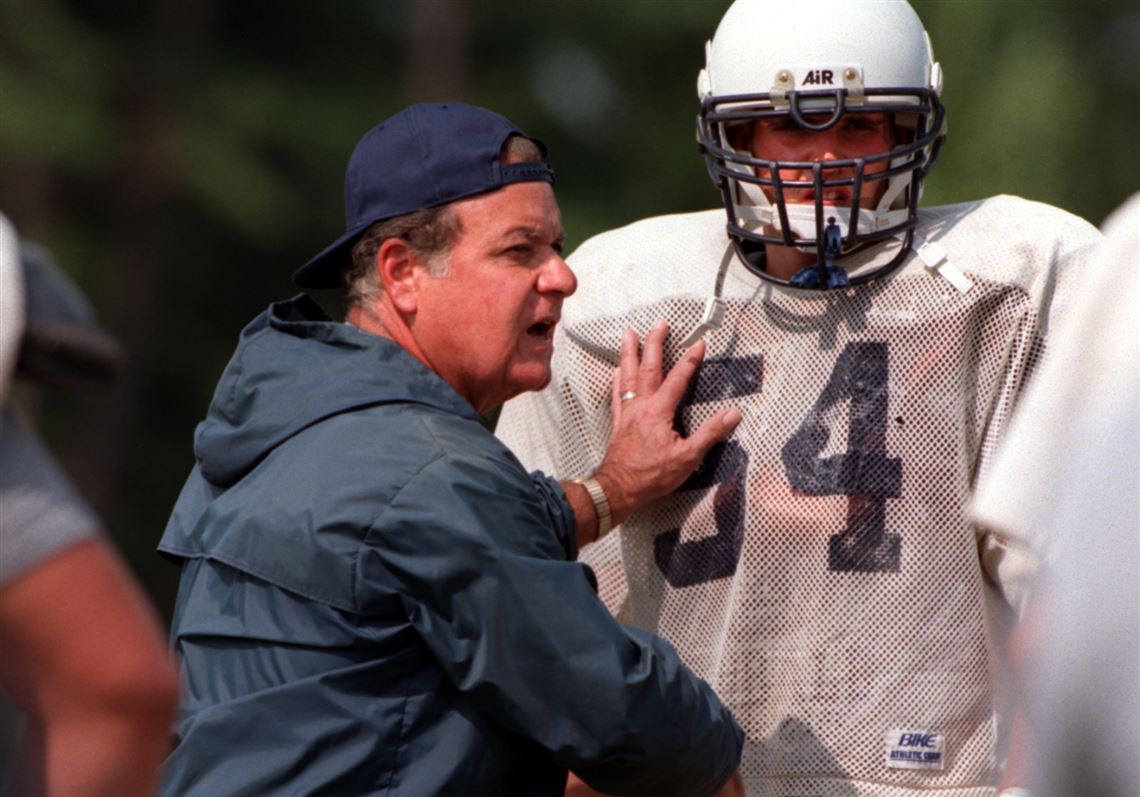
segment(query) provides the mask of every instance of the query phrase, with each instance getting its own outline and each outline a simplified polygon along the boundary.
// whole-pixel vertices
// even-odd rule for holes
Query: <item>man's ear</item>
[[[414,277],[415,256],[406,241],[398,237],[392,237],[384,240],[377,250],[374,264],[385,293],[399,312],[407,314],[414,314],[418,306],[418,294]]]

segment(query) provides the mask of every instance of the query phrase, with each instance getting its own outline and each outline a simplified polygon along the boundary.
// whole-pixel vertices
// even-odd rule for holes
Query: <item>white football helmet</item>
[[[888,272],[903,261],[911,242],[923,180],[933,166],[945,135],[945,112],[939,100],[943,77],[920,19],[905,0],[737,0],[725,14],[706,50],[706,66],[698,76],[699,111],[697,136],[712,179],[720,189],[728,215],[728,231],[743,262],[765,279],[788,285],[764,271],[764,243],[817,251],[820,276],[832,272],[833,278],[800,280],[799,274],[790,283],[802,287],[835,287],[862,283]],[[892,120],[895,141],[889,150],[856,159],[807,162],[764,160],[730,143],[741,138],[733,128],[764,118],[787,117],[803,130],[824,131],[839,123],[846,114],[885,113]],[[897,255],[884,265],[849,279],[833,260],[865,244],[896,236],[903,242]],[[877,192],[885,179],[886,186],[875,208],[859,208],[863,191]],[[828,204],[827,190],[842,187],[852,200],[840,207]],[[814,203],[800,204],[785,201],[788,188],[807,191]],[[780,169],[811,171],[810,181],[780,180]],[[888,162],[888,168],[875,172],[867,167]]]

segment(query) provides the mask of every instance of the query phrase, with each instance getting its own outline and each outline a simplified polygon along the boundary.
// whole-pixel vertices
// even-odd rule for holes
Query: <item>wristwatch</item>
[[[595,541],[602,538],[612,530],[612,516],[610,506],[604,490],[598,481],[592,478],[576,479],[575,482],[583,486],[592,500],[597,518],[597,533]]]

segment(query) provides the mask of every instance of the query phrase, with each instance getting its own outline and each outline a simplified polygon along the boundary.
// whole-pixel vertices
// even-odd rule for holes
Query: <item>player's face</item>
[[[562,301],[576,290],[577,280],[561,256],[564,235],[560,214],[551,186],[544,182],[522,182],[454,204],[461,230],[451,251],[445,276],[418,275],[419,306],[413,330],[431,366],[481,413],[524,391],[541,389],[549,382],[554,328],[560,318]]]
[[[803,129],[790,117],[757,120],[752,125],[745,143],[755,157],[768,160],[808,162],[852,159],[882,153],[890,149],[893,142],[893,126],[885,114],[847,113],[835,126],[820,132]],[[859,202],[861,208],[874,208],[886,187],[886,180],[865,183]],[[824,198],[825,203],[841,207],[851,203],[852,186],[827,188]],[[814,190],[807,188],[785,188],[785,201],[802,204],[813,203],[815,199]],[[812,175],[809,169],[779,169],[781,181],[811,181]],[[854,169],[835,169],[824,171],[824,179],[848,178],[854,175]],[[883,171],[889,166],[885,160],[866,165],[865,176]],[[809,117],[812,123],[823,123],[827,117]],[[766,187],[765,192],[772,202],[772,191]]]

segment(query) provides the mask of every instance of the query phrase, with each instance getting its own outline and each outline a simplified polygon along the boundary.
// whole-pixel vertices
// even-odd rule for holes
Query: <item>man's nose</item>
[[[543,268],[538,287],[540,292],[551,292],[569,296],[577,290],[577,278],[561,255],[555,254]]]

